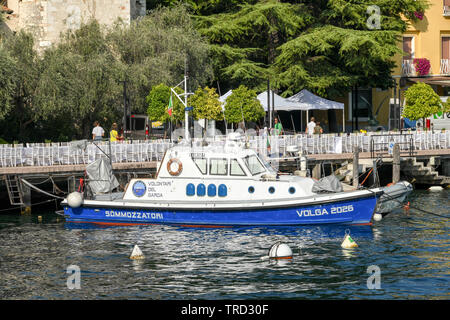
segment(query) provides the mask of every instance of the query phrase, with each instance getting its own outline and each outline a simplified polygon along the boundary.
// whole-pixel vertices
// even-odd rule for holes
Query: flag
[[[172,99],[172,93],[170,96],[169,104],[167,112],[168,112],[169,116],[172,116],[172,104],[173,106]]]

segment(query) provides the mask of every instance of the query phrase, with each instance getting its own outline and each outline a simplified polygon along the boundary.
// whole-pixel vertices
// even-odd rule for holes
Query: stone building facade
[[[36,48],[40,51],[49,47],[60,39],[60,34],[72,29],[77,29],[82,24],[87,22],[92,19],[96,19],[100,24],[109,25],[113,24],[119,18],[128,24],[133,19],[146,14],[146,4],[145,0],[9,0],[2,3],[9,9],[8,13],[4,10],[6,17],[5,22],[6,28],[14,32],[23,29],[33,33],[36,40]]]

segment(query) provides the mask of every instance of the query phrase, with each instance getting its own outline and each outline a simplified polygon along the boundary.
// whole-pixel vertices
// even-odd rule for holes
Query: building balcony
[[[440,66],[440,74],[443,75],[450,75],[450,59],[441,59]]]
[[[414,64],[413,59],[406,59],[408,60],[403,60],[402,65],[402,76],[410,77],[412,76],[416,76],[416,72]]]
[[[445,3],[446,1],[444,0],[443,11],[443,16],[447,16],[445,17],[449,16],[450,18],[450,6],[446,5]]]

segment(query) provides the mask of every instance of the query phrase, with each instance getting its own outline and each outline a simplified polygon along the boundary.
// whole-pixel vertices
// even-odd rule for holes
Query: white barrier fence
[[[169,140],[136,140],[125,142],[112,142],[102,141],[96,145],[86,141],[51,143],[39,143],[12,145],[4,144],[0,146],[0,167],[31,166],[43,166],[77,164],[88,164],[98,159],[102,156],[111,154],[112,162],[133,162],[160,161],[167,149],[174,144]],[[450,149],[450,131],[446,132],[417,132],[410,134],[395,134],[389,135],[367,134],[369,135],[360,134],[342,135],[328,134],[309,136],[304,134],[266,137],[262,136],[249,136],[248,141],[251,148],[263,155],[271,153],[286,155],[286,146],[297,146],[300,151],[309,154],[352,153],[354,146],[358,146],[362,152],[376,152],[388,150],[388,145],[392,142],[400,144],[402,150],[425,150]],[[214,140],[224,140],[224,136],[217,136]]]

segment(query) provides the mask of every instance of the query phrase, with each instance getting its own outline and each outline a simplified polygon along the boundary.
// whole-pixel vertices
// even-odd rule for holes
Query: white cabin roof
[[[188,144],[179,144],[167,150],[158,171],[158,178],[201,178],[212,177],[216,178],[221,177],[230,177],[240,179],[259,176],[262,174],[272,173],[265,163],[254,150],[243,148],[241,143],[231,141],[203,145],[192,146]]]

